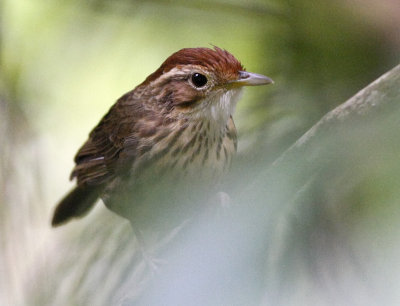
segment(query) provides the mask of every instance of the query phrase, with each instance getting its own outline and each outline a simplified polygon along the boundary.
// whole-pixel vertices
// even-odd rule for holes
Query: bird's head
[[[178,51],[166,59],[164,63],[141,84],[141,88],[146,88],[145,92],[155,98],[154,102],[163,108],[165,108],[175,116],[181,117],[202,119],[206,118],[225,123],[232,114],[244,86],[266,85],[274,82],[269,78],[259,74],[247,72],[239,61],[227,51],[214,46],[213,50],[209,48],[186,48]]]

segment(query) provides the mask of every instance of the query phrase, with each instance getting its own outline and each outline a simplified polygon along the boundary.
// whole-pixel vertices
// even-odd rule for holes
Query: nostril
[[[249,73],[248,73],[245,71],[239,71],[239,78],[242,79],[246,79],[250,77]]]

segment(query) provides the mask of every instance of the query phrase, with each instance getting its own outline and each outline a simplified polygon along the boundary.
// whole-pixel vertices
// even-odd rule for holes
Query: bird
[[[88,139],[78,151],[74,159],[75,163],[70,179],[76,179],[76,185],[56,206],[51,223],[55,227],[66,223],[72,219],[85,216],[93,207],[98,199],[102,199],[107,207],[121,216],[130,219],[130,211],[148,205],[154,190],[163,185],[169,193],[163,199],[167,198],[171,193],[181,193],[180,181],[198,186],[200,181],[205,182],[208,187],[213,186],[229,168],[233,157],[237,150],[237,134],[232,115],[242,92],[243,87],[272,84],[273,80],[266,76],[246,71],[242,64],[231,53],[214,45],[212,48],[184,48],[170,55],[155,72],[151,74],[139,85],[119,98],[89,135]]]

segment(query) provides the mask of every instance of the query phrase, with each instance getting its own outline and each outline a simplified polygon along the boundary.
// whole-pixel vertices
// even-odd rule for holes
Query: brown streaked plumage
[[[173,54],[153,73],[147,77],[143,83],[121,97],[112,107],[90,134],[88,139],[75,156],[76,165],[71,174],[71,179],[76,178],[77,186],[57,205],[52,222],[53,227],[62,224],[73,218],[83,216],[91,209],[98,198],[102,198],[110,209],[124,216],[124,205],[118,202],[126,189],[134,196],[134,205],[140,205],[143,183],[150,178],[167,176],[170,181],[173,176],[189,176],[203,179],[212,182],[225,170],[237,148],[236,130],[232,118],[233,112],[243,86],[268,84],[273,81],[264,76],[245,72],[243,67],[237,59],[227,51],[214,47],[214,49],[204,48],[185,48]],[[171,184],[171,188],[177,188],[176,184]]]

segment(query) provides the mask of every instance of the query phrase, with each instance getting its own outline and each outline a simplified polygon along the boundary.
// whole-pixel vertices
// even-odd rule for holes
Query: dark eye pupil
[[[199,73],[194,73],[192,76],[192,80],[193,84],[197,87],[202,87],[202,86],[206,85],[207,81],[207,77]]]

